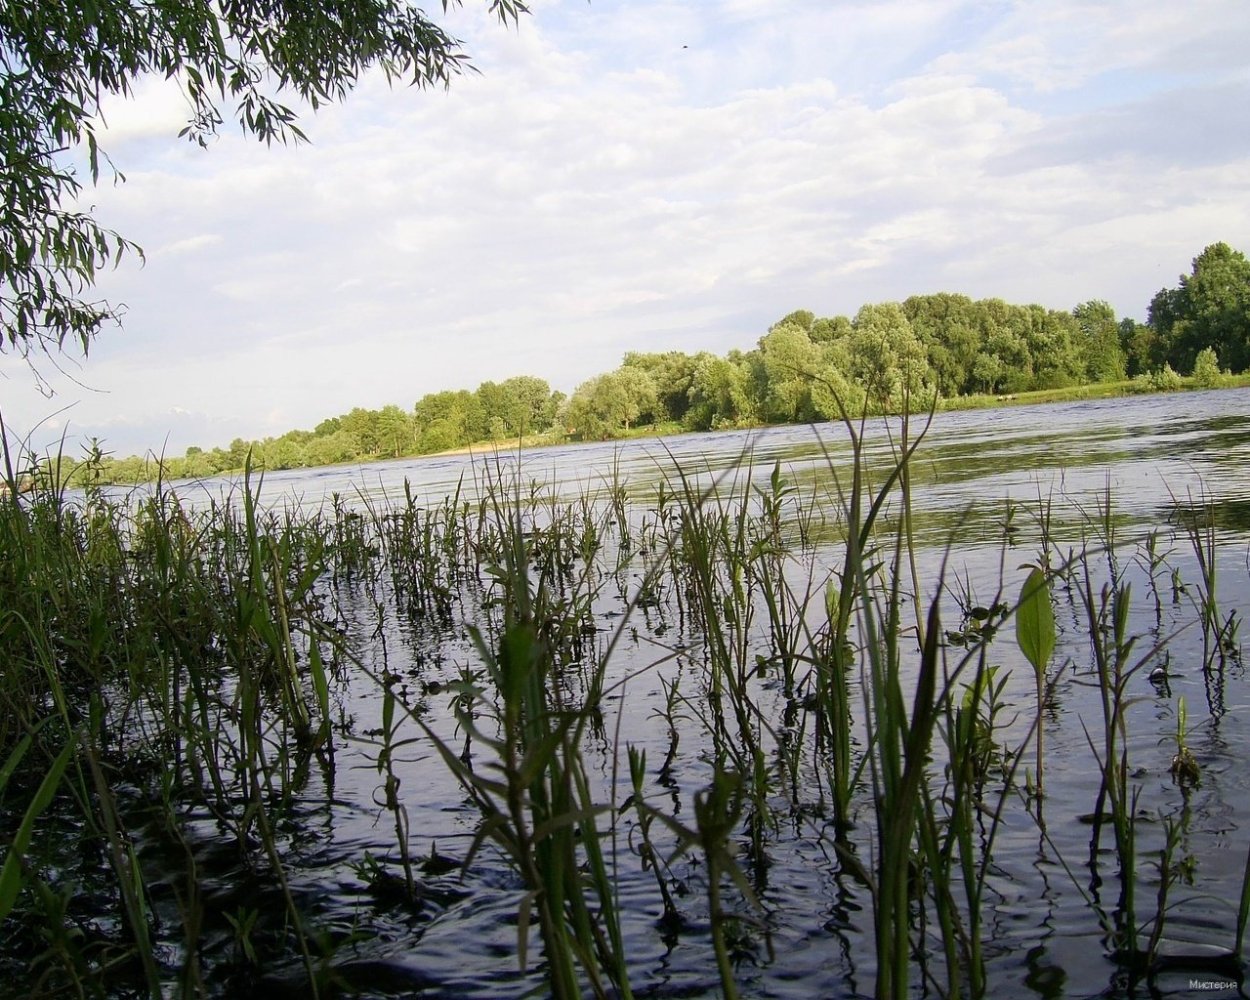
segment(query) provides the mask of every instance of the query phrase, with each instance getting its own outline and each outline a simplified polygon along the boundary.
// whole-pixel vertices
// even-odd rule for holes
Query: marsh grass
[[[472,834],[459,861],[462,881],[499,862],[515,873],[515,962],[537,989],[559,997],[632,997],[646,972],[631,961],[629,900],[648,884],[658,932],[670,948],[705,949],[718,991],[733,998],[773,959],[774,930],[812,915],[794,913],[774,872],[797,841],[826,854],[840,923],[833,933],[883,997],[987,995],[995,990],[987,917],[1008,864],[997,852],[1002,832],[1031,827],[1059,855],[1041,803],[1060,675],[1091,684],[1097,718],[1081,720],[1097,782],[1085,888],[1071,859],[1058,857],[1114,965],[1149,980],[1177,911],[1189,806],[1143,827],[1143,787],[1128,756],[1140,676],[1161,662],[1184,625],[1167,628],[1158,579],[1192,588],[1204,675],[1220,684],[1236,650],[1236,615],[1217,594],[1215,529],[1196,518],[1181,526],[1199,576],[1186,584],[1159,529],[1137,543],[1152,602],[1141,632],[1109,491],[1084,518],[1085,542],[1061,556],[1055,496],[1037,496],[1037,561],[1019,568],[1007,553],[1030,531],[1027,506],[1010,506],[995,578],[959,578],[957,536],[939,559],[918,551],[909,475],[925,435],[904,418],[870,458],[865,420],[846,421],[846,448],[825,447],[820,486],[807,489],[776,458],[758,467],[749,449],[723,473],[670,463],[659,487],[640,501],[618,464],[570,498],[497,453],[443,497],[337,498],[316,512],[261,503],[262,479],[247,474],[235,494],[190,506],[166,483],[128,497],[55,488],[0,498],[0,807],[12,830],[0,870],[0,918],[11,941],[40,945],[31,992],[219,994],[258,987],[268,965],[298,963],[313,996],[338,990],[345,952],[369,929],[334,932],[295,887],[288,846],[315,773],[330,791],[341,759],[363,759],[377,777],[369,792],[389,842],[349,860],[372,889],[394,884],[414,915],[429,891],[414,842],[425,800],[405,754],[427,750],[462,791]],[[216,913],[200,816],[267,896]],[[1249,860],[1225,958],[1239,970],[1250,897]],[[371,681],[380,725],[362,735],[350,720],[362,679]],[[65,874],[78,873],[115,920],[91,925]],[[1110,831],[1119,893],[1110,905],[1101,898],[1102,837]],[[628,703],[645,684],[660,692],[645,717],[658,727],[653,743]],[[1179,758],[1193,730],[1181,720],[1176,737]],[[1069,602],[1057,629],[1056,597]]]
[[[31,771],[16,764],[51,765],[24,809],[28,831],[53,799],[78,815],[86,840],[99,843],[112,875],[103,890],[118,905],[122,937],[70,948],[72,923],[50,933],[63,944],[49,959],[46,986],[64,983],[79,989],[106,970],[137,964],[150,994],[161,992],[151,934],[170,914],[159,915],[135,847],[139,828],[162,831],[185,846],[179,813],[188,802],[204,803],[250,864],[264,867],[287,899],[285,919],[298,949],[309,957],[299,911],[288,893],[274,825],[297,791],[306,762],[315,751],[329,752],[328,680],[311,623],[313,585],[321,573],[322,539],[305,524],[260,511],[247,481],[237,511],[219,507],[194,520],[162,483],[148,496],[112,501],[93,488],[77,503],[55,487],[3,503],[0,516],[3,563],[5,668],[0,685],[0,729],[15,765],[5,781],[6,804],[21,800]],[[53,850],[40,865],[17,841],[5,858],[5,894],[13,905],[18,884],[47,901],[45,875],[63,865]],[[199,954],[194,942],[205,919],[193,890],[175,901],[175,919],[187,927],[189,961]],[[76,920],[68,904],[57,909],[57,920]],[[198,970],[185,969],[183,983],[200,983]],[[155,803],[133,793],[142,787],[155,791]]]

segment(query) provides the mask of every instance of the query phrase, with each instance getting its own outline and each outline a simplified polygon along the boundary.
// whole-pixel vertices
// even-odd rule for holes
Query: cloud
[[[216,233],[203,233],[193,236],[176,240],[157,249],[153,255],[173,255],[191,253],[202,248],[217,245],[223,241],[223,237]]]
[[[137,81],[129,98],[106,94],[102,99],[98,135],[101,144],[107,151],[120,151],[126,145],[149,139],[167,139],[176,135],[186,124],[191,114],[191,107],[177,81],[156,75],[149,75]]]
[[[1250,80],[1173,90],[1113,107],[1047,121],[1033,133],[1022,137],[1015,149],[995,159],[994,170],[1007,173],[1067,163],[1096,164],[1129,160],[1140,169],[1149,164],[1165,167],[1197,167],[1217,163],[1244,162],[1250,154]]]
[[[1191,78],[1222,71],[1239,71],[1244,65],[1244,41],[1250,33],[1250,9],[1235,0],[1204,0],[1184,5],[1134,0],[1059,0],[1041,4],[1018,4],[1005,7],[1001,16],[982,17],[979,12],[969,23],[971,42],[949,50],[935,60],[934,68],[959,73],[970,73],[1027,100],[1077,92],[1085,102],[1102,103],[1104,83],[1114,74],[1131,74],[1136,88],[1155,89],[1174,85],[1177,76]]]

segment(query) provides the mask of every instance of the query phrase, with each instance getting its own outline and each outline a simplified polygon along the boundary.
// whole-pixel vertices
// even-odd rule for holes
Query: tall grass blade
[[[28,851],[36,822],[41,814],[53,801],[66,769],[76,753],[78,739],[76,733],[70,733],[63,748],[53,761],[26,809],[13,840],[6,853],[4,864],[0,871],[0,923],[5,919],[14,906],[23,881],[22,863],[24,854]]]

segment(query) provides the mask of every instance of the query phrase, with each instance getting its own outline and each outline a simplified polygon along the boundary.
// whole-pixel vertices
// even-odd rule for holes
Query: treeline
[[[426,394],[410,411],[391,404],[378,410],[358,408],[306,430],[205,451],[192,446],[183,457],[113,459],[96,453],[77,469],[71,481],[137,482],[161,474],[169,478],[202,477],[242,469],[250,454],[255,468],[284,469],[429,454],[483,441],[610,439],[643,425],[693,430],[836,419],[842,405],[852,412],[895,412],[905,405],[928,408],[936,396],[1000,395],[1132,379],[1144,390],[1179,386],[1179,372],[1196,373],[1201,384],[1215,384],[1222,373],[1250,368],[1250,261],[1221,242],[1205,248],[1176,288],[1163,288],[1151,302],[1146,324],[1119,318],[1105,301],[1088,301],[1068,312],[946,293],[912,296],[903,302],[866,305],[853,317],[818,317],[806,310],[794,311],[774,324],[752,349],[722,355],[627,352],[620,367],[582,383],[568,399],[533,375],[480,384],[477,389]]]
[[[226,448],[203,449],[189,446],[184,456],[157,456],[117,458],[96,452],[80,463],[62,457],[63,477],[68,468],[70,485],[83,485],[86,479],[112,483],[133,483],[153,479],[158,472],[167,479],[198,478],[242,470],[250,458],[253,469],[279,470],[430,454],[484,441],[508,441],[558,433],[558,417],[566,400],[565,394],[551,389],[544,379],[521,375],[501,382],[484,382],[475,390],[440,391],[423,396],[410,411],[391,404],[376,410],[357,407],[344,414],[323,420],[311,430],[293,430],[281,435],[251,442],[238,437]]]

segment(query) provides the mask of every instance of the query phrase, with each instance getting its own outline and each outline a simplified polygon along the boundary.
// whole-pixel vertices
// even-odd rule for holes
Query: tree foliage
[[[634,424],[654,422],[660,407],[654,380],[649,373],[636,366],[623,365],[617,369],[595,377],[580,385],[569,399],[564,418],[566,426],[587,440],[604,440],[629,430]]]
[[[768,419],[783,422],[805,421],[813,419],[815,415],[811,399],[811,389],[814,376],[821,366],[821,352],[802,325],[789,321],[783,321],[775,326],[759,342],[759,349],[766,388],[763,401],[763,411]]]
[[[118,319],[117,308],[89,296],[97,271],[139,248],[73,206],[86,180],[97,183],[102,167],[121,178],[96,139],[102,104],[110,95],[129,96],[139,78],[152,73],[176,80],[186,96],[191,115],[181,134],[203,146],[225,121],[224,104],[246,133],[267,143],[305,139],[287,95],[313,107],[343,98],[365,71],[378,66],[388,79],[420,86],[445,85],[467,66],[460,42],[406,0],[340,0],[334,3],[293,3],[282,0],[186,0],[174,4],[132,0],[13,0],[0,5],[0,131],[4,144],[0,218],[0,346],[29,358],[31,351],[55,352],[75,343],[85,353],[101,326]],[[488,0],[490,8],[503,21],[515,20],[526,8],[524,0]]]
[[[740,352],[731,352],[730,356],[722,358],[705,352],[697,356],[688,396],[690,404],[686,422],[692,429],[703,430],[735,426],[753,421],[757,414],[751,387],[750,371]]]
[[[1224,364],[1236,373],[1250,367],[1250,263],[1244,254],[1221,242],[1207,246],[1193,261],[1190,274],[1181,276],[1178,287],[1159,290],[1150,304],[1148,324],[1161,342],[1166,361],[1178,371],[1191,371],[1200,352],[1205,348],[1212,348]]]
[[[902,307],[894,302],[862,307],[854,320],[850,343],[850,374],[871,397],[889,407],[899,407],[908,399],[914,404],[933,379],[925,348],[916,336]]]
[[[1128,357],[1121,342],[1120,329],[1113,308],[1105,301],[1091,300],[1074,308],[1073,315],[1080,333],[1084,356],[1085,380],[1091,382],[1115,381],[1124,379],[1127,374]]]
[[[1197,356],[1192,373],[1194,384],[1204,388],[1213,388],[1219,385],[1221,378],[1218,356],[1214,349],[1210,347],[1204,347]]]
[[[650,377],[656,393],[657,401],[662,409],[661,419],[680,421],[684,419],[691,405],[690,394],[697,362],[696,358],[679,351],[659,353],[627,352],[624,357],[622,367],[639,369]]]

